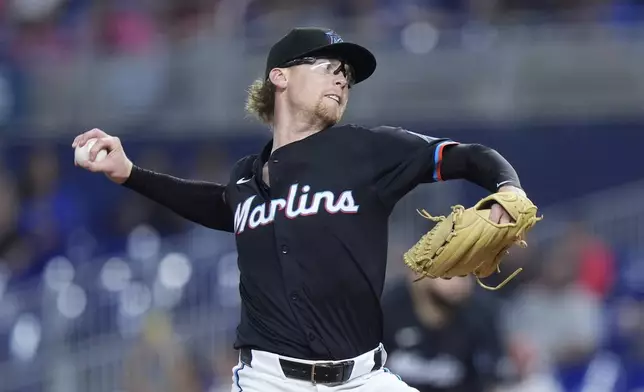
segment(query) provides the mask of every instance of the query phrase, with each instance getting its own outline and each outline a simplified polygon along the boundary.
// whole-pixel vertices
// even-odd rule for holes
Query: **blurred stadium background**
[[[121,137],[129,156],[141,166],[185,177],[225,181],[230,165],[244,154],[256,152],[271,135],[243,114],[245,89],[261,72],[268,46],[293,26],[324,25],[373,49],[380,61],[374,79],[354,90],[345,122],[399,125],[417,132],[486,144],[502,152],[517,168],[529,194],[547,218],[534,231],[528,249],[513,252],[502,272],[509,274],[517,264],[526,270],[506,288],[495,293],[504,304],[502,316],[510,359],[522,380],[550,376],[566,391],[644,391],[644,169],[641,152],[644,136],[644,1],[638,0],[84,0],[0,0],[0,312],[0,391],[206,391],[229,390],[231,369],[237,359],[231,347],[238,315],[236,255],[232,236],[197,227],[99,176],[74,168],[71,143],[75,135],[96,126]],[[484,193],[460,181],[420,188],[403,200],[392,217],[389,280],[404,272],[400,255],[428,226],[414,211],[419,206],[438,213],[456,202],[471,204]]]

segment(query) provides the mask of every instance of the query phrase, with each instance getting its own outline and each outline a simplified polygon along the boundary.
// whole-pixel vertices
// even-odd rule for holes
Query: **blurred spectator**
[[[514,246],[509,250],[509,254],[503,259],[500,267],[500,271],[489,276],[483,279],[484,283],[489,286],[494,287],[500,284],[518,269],[522,267],[522,271],[511,280],[500,290],[494,293],[501,299],[508,299],[513,298],[516,294],[526,283],[531,281],[539,271],[540,257],[540,249],[533,244],[528,235],[528,248],[522,248],[518,246]]]
[[[609,348],[627,362],[644,364],[644,256],[641,250],[635,251],[625,251],[622,255],[616,282],[612,297],[607,301],[609,313],[610,341]],[[641,381],[644,386],[644,377]]]
[[[21,129],[21,120],[25,119],[29,104],[26,94],[26,86],[27,82],[25,69],[23,64],[18,63],[16,58],[11,54],[7,44],[2,42],[2,32],[0,27],[0,133],[10,132],[15,133],[19,133]]]
[[[513,382],[503,385],[494,392],[564,392],[565,389],[551,370],[536,367],[536,349],[531,341],[524,339],[520,336],[511,336],[510,338],[506,337],[510,360],[514,377]]]
[[[98,33],[98,40],[101,57],[98,66],[101,84],[98,92],[103,100],[102,109],[120,113],[135,120],[148,114],[148,110],[158,103],[164,88],[168,65],[166,43],[162,34],[162,26],[159,25],[153,2],[142,0],[120,0],[97,3],[96,21]]]
[[[474,283],[470,277],[447,280],[437,279],[424,279],[414,284],[409,274],[407,279],[400,280],[383,298],[383,311],[385,327],[384,344],[388,353],[387,366],[407,383],[422,392],[464,392],[491,391],[504,380],[503,365],[506,354],[498,325],[498,304],[486,293],[473,295]]]
[[[615,324],[612,338],[614,339],[612,348],[626,360],[644,363],[644,302],[640,300],[633,298],[624,297],[619,299],[613,306]]]
[[[179,341],[173,330],[171,322],[166,314],[158,312],[149,315],[146,319],[139,344],[134,347],[124,369],[126,390],[134,392],[173,392],[177,391],[196,392],[204,390],[197,367],[190,355]]]
[[[609,19],[619,24],[624,24],[641,23],[644,19],[644,1],[640,0],[615,0],[610,3],[610,8],[606,10],[606,14],[609,15]]]
[[[547,370],[587,363],[602,343],[602,307],[597,298],[579,285],[578,280],[579,264],[575,253],[567,246],[557,246],[548,254],[543,262],[541,272],[535,281],[527,285],[509,302],[506,315],[506,329],[511,341],[522,342],[523,347],[534,351],[534,362],[528,366],[536,371]]]
[[[32,250],[40,263],[46,259],[65,252],[66,241],[67,237],[85,226],[87,216],[85,206],[75,187],[63,180],[59,173],[59,162],[55,149],[51,146],[43,144],[30,148],[26,156],[26,169],[21,179],[20,197],[22,202],[19,227],[21,233],[33,238]]]
[[[616,264],[615,256],[610,248],[600,239],[594,236],[585,228],[583,224],[576,222],[571,222],[569,230],[563,241],[571,248],[571,252],[578,258],[579,268],[579,285],[584,288],[601,300],[605,299],[611,292],[615,278],[616,270],[615,272]]]
[[[129,53],[136,54],[149,50],[154,42],[155,38],[156,25],[154,22],[154,13],[147,7],[145,2],[141,0],[133,0],[129,1],[112,1],[99,4],[99,41],[102,45],[101,46],[106,53]]]
[[[497,0],[499,12],[498,15],[505,19],[511,19],[521,23],[538,22],[553,22],[553,21],[570,23],[589,22],[598,20],[606,4],[613,0]]]
[[[67,47],[64,36],[57,21],[57,13],[64,10],[64,4],[59,0],[35,2],[14,1],[9,3],[8,12],[9,20],[16,30],[13,48],[21,58],[36,62],[41,60],[54,61],[66,58]]]
[[[4,169],[0,167],[0,262],[4,267],[8,267],[10,273],[19,275],[27,269],[32,261],[32,249],[27,237],[22,236],[18,231],[18,216],[20,207],[17,188],[13,179]]]
[[[167,30],[171,38],[179,40],[183,38],[194,36],[199,34],[204,25],[208,25],[213,20],[215,20],[215,13],[221,0],[169,0],[165,10],[163,20],[167,25]]]

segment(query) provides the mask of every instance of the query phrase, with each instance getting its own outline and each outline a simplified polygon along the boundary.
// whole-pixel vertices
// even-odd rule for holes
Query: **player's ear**
[[[286,70],[281,68],[275,68],[270,71],[269,76],[270,81],[278,88],[286,88],[286,87],[288,80]]]

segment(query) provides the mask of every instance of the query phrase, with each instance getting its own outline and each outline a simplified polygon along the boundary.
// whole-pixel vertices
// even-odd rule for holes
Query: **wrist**
[[[130,178],[132,174],[133,168],[134,167],[133,162],[128,159],[129,160],[126,160],[125,166],[122,173],[120,173],[112,177],[112,180],[117,183],[121,185],[125,184]]]
[[[518,187],[511,185],[505,185],[498,188],[497,192],[511,192],[519,194],[525,197],[527,196],[525,191],[522,189]]]

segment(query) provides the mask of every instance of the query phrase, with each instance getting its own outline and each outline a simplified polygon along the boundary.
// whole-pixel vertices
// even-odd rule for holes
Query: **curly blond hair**
[[[245,108],[247,113],[255,117],[265,124],[271,125],[273,121],[275,104],[275,93],[276,89],[274,84],[269,79],[257,79],[249,86]]]

